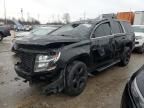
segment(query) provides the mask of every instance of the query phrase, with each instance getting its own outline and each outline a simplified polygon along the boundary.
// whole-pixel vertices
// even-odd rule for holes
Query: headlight
[[[134,100],[137,106],[137,107],[144,108],[144,98],[141,93],[138,87],[136,79],[136,77],[131,86],[131,90],[133,97]]]
[[[48,71],[52,70],[56,68],[56,63],[60,57],[60,54],[62,53],[58,52],[52,52],[54,53],[50,53],[46,55],[42,55],[40,54],[36,56],[35,64],[34,68],[34,72]]]

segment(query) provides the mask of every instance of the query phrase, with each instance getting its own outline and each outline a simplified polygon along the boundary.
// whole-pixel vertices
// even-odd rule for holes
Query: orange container
[[[127,21],[131,23],[132,25],[134,21],[134,13],[132,12],[118,12],[116,18],[118,19]]]

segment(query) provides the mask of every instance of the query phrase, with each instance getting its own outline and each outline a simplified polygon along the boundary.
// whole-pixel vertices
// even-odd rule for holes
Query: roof
[[[94,24],[101,21],[106,20],[108,20],[108,18],[98,18],[94,19],[91,19],[78,21],[72,22],[72,24],[75,23],[89,23]]]

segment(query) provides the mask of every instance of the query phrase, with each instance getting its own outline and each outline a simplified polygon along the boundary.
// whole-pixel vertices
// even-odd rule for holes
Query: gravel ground
[[[11,41],[11,37],[10,37],[3,39],[3,42],[0,42],[0,108],[119,108],[120,106],[121,97],[125,84],[132,74],[134,72],[144,64],[144,55],[135,53],[133,53],[130,62],[128,66],[124,67],[115,66],[102,72],[97,74],[93,77],[89,77],[86,88],[83,93],[79,96],[75,97],[70,97],[65,95],[61,93],[57,94],[53,94],[49,96],[42,95],[40,91],[37,87],[29,87],[29,84],[23,82],[23,79],[19,78],[16,74],[13,67],[14,67],[13,62],[14,64],[14,55],[11,51],[10,53]]]

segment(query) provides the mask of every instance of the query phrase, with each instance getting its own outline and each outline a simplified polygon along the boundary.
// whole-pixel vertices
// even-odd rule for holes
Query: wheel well
[[[72,62],[75,61],[80,61],[84,63],[88,66],[90,65],[90,60],[89,55],[83,54],[85,55],[80,55],[76,57],[75,56],[73,60],[72,58]]]
[[[126,47],[130,47],[132,50],[133,45],[132,42],[128,42],[127,44],[126,42]]]

